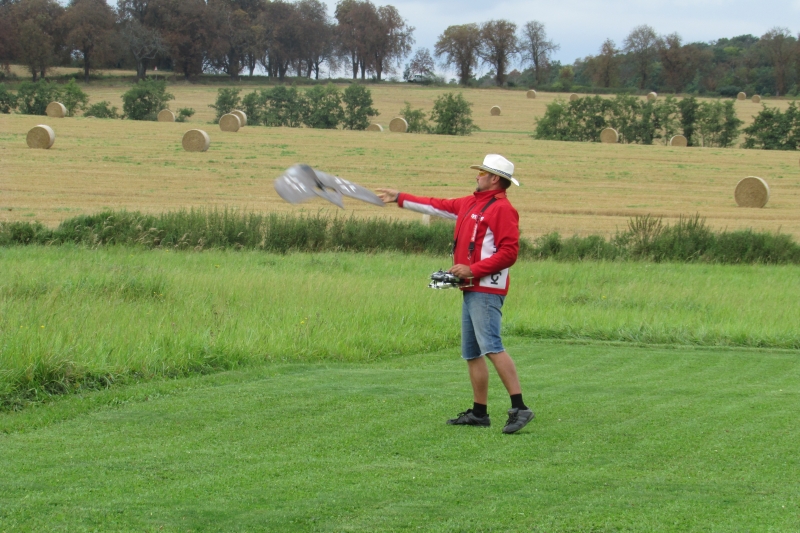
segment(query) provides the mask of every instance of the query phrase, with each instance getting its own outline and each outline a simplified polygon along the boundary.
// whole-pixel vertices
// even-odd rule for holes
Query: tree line
[[[634,28],[619,46],[609,38],[599,47],[598,54],[579,59],[569,66],[556,65],[549,82],[565,89],[573,85],[603,88],[628,88],[641,90],[674,93],[713,94],[723,96],[734,96],[741,91],[751,94],[782,96],[797,95],[800,69],[800,45],[797,37],[786,28],[775,27],[759,37],[749,34],[707,42],[695,42],[685,43],[678,33],[660,35],[650,26],[642,25]]]
[[[545,25],[538,21],[531,21],[518,28],[513,22],[499,20],[486,23],[450,26],[440,35],[435,46],[435,55],[457,72],[461,84],[475,83],[474,70],[482,63],[491,69],[484,82],[499,85],[511,84],[547,90],[570,91],[580,87],[597,92],[628,92],[648,91],[733,96],[742,91],[751,94],[796,96],[800,90],[800,40],[786,28],[775,27],[760,37],[744,35],[707,42],[685,43],[678,33],[660,35],[649,25],[641,25],[633,28],[619,47],[612,39],[606,39],[600,46],[597,54],[577,59],[571,66],[552,59],[561,46],[548,37]],[[518,65],[524,70],[508,72],[512,65]]]
[[[298,0],[294,2],[257,0],[120,0],[115,10],[104,0],[72,0],[64,7],[55,0],[0,0],[0,62],[7,68],[11,62],[25,64],[34,80],[45,76],[50,67],[78,62],[83,65],[86,82],[91,68],[134,66],[138,79],[144,78],[148,70],[159,66],[179,72],[189,79],[205,72],[224,73],[236,80],[244,71],[252,75],[259,66],[270,76],[283,80],[286,74],[318,78],[323,63],[334,70],[342,68],[352,69],[353,78],[371,76],[380,81],[386,72],[392,72],[411,51],[414,30],[392,5],[377,7],[368,0],[340,0],[332,18],[328,15],[326,5],[319,0]]]
[[[135,68],[139,80],[155,67],[179,72],[189,79],[203,73],[225,73],[233,79],[260,70],[281,81],[287,76],[319,78],[321,67],[350,73],[353,78],[381,80],[402,70],[404,79],[434,78],[437,65],[455,72],[460,85],[489,84],[569,91],[583,88],[597,92],[626,92],[649,91],[733,96],[741,91],[766,95],[797,95],[800,78],[800,40],[786,28],[775,27],[760,37],[744,35],[707,42],[685,43],[679,34],[660,35],[648,25],[635,26],[620,45],[607,38],[594,54],[565,65],[553,58],[560,46],[548,36],[544,22],[533,20],[520,25],[504,19],[448,26],[437,38],[433,51],[420,47],[411,55],[415,31],[393,5],[376,6],[369,0],[339,0],[331,16],[322,0],[120,0],[114,9],[104,0],[70,0],[65,7],[56,0],[0,0],[0,63],[8,69],[9,63],[25,64],[33,80],[45,76],[52,66],[80,64],[88,81],[90,70],[102,67]],[[476,80],[480,66],[488,67],[488,75]]]

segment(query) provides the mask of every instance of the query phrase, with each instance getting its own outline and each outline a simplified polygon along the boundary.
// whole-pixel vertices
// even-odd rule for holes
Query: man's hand
[[[398,196],[400,191],[392,189],[379,188],[375,190],[379,193],[378,194],[379,198],[385,203],[397,202]]]
[[[450,268],[448,272],[458,277],[463,280],[466,280],[474,277],[469,265],[457,264]]]

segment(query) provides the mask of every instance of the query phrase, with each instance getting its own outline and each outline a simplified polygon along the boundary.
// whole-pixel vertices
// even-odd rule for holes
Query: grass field
[[[365,364],[280,364],[176,381],[162,381],[67,398],[58,403],[0,416],[0,531],[371,531],[710,532],[797,531],[800,527],[800,466],[796,443],[800,436],[796,421],[800,368],[796,353],[762,350],[663,349],[508,340],[536,419],[520,433],[509,437],[500,433],[508,400],[495,376],[490,386],[491,429],[445,426],[445,419],[466,407],[471,395],[457,348]]]
[[[504,308],[504,339],[519,368],[525,396],[538,418],[517,436],[501,435],[508,399],[494,372],[490,392],[491,429],[448,427],[443,421],[470,406],[471,391],[459,350],[460,293],[425,289],[430,273],[449,264],[447,256],[337,253],[191,252],[65,245],[0,248],[0,531],[525,531],[587,533],[671,531],[739,532],[800,530],[800,431],[795,423],[800,379],[800,279],[798,266],[521,261],[511,270],[512,288]],[[254,127],[224,136],[210,121],[217,87],[178,84],[172,108],[193,107],[199,112],[186,125],[0,115],[0,220],[58,221],[108,208],[156,213],[190,207],[273,212],[315,212],[335,209],[319,201],[298,208],[279,201],[271,182],[287,166],[302,161],[370,187],[387,185],[423,195],[454,196],[471,192],[475,173],[467,167],[496,151],[514,160],[522,187],[511,191],[525,238],[551,232],[611,235],[634,215],[652,214],[669,220],[698,213],[716,230],[751,228],[800,235],[800,171],[797,154],[735,149],[691,149],[534,141],[529,134],[552,94],[528,101],[522,91],[466,90],[482,131],[466,138]],[[397,85],[371,88],[384,126],[407,101],[428,110],[441,89]],[[766,209],[738,209],[732,189],[747,174],[767,179],[773,194]],[[27,129],[44,121],[56,129],[56,145],[48,152],[26,149]],[[183,152],[180,137],[190,127],[204,127],[212,136],[211,150],[200,154]],[[347,216],[417,218],[401,210],[348,202]],[[92,101],[109,100],[118,107],[124,87],[105,82],[87,87]],[[736,103],[742,119],[759,106]],[[489,117],[490,106],[501,105],[503,116]]]
[[[449,258],[392,254],[296,254],[284,256],[253,252],[178,253],[117,248],[93,250],[71,247],[46,248],[29,247],[0,250],[0,398],[8,408],[47,398],[47,392],[66,392],[163,375],[172,376],[278,361],[370,361],[459,346],[459,292],[426,289],[428,274],[448,264]],[[507,334],[544,339],[573,339],[683,345],[800,348],[800,308],[795,304],[800,285],[799,267],[600,263],[521,262],[514,266],[504,325]]]
[[[457,196],[471,192],[475,173],[467,167],[481,161],[485,153],[500,152],[516,163],[516,174],[524,186],[510,193],[520,213],[523,234],[529,238],[557,230],[565,235],[611,234],[625,226],[629,217],[650,213],[674,221],[678,216],[700,214],[716,229],[752,229],[785,232],[800,238],[800,169],[796,153],[733,149],[682,149],[659,146],[613,145],[535,141],[529,136],[546,103],[561,95],[545,94],[532,101],[521,91],[465,89],[466,98],[474,104],[474,116],[482,131],[462,139],[442,136],[278,128],[248,127],[235,134],[224,134],[210,122],[217,86],[171,85],[176,98],[171,107],[194,107],[198,113],[187,124],[147,123],[76,118],[50,121],[58,137],[52,149],[38,152],[25,147],[25,135],[32,126],[47,121],[40,117],[0,114],[0,191],[0,220],[40,220],[52,226],[73,215],[114,208],[160,212],[177,208],[221,206],[260,211],[286,211],[336,209],[319,199],[299,208],[280,201],[272,187],[272,180],[293,163],[305,162],[370,187],[391,186],[422,195]],[[403,106],[404,101],[429,110],[436,96],[449,89],[391,85],[371,87],[384,126]],[[771,200],[765,209],[738,209],[732,194],[740,178],[759,175],[771,185]],[[203,154],[183,152],[180,138],[189,127],[204,127],[212,137],[211,149]],[[347,210],[359,216],[388,216],[410,219],[418,215],[348,201]],[[109,100],[119,107],[125,86],[86,87],[92,101]],[[742,119],[760,109],[748,102],[736,102]],[[495,103],[505,110],[500,117],[490,117],[488,110]]]

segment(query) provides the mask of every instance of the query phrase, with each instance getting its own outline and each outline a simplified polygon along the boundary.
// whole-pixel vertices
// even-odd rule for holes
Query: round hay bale
[[[400,117],[395,117],[390,121],[389,128],[391,132],[396,132],[403,133],[407,132],[408,128],[408,123],[404,118]]]
[[[527,92],[527,98],[531,99],[535,99],[537,95],[535,90],[530,90],[528,91]]]
[[[210,137],[204,130],[192,129],[185,133],[182,139],[182,145],[185,150],[191,152],[203,152],[207,151],[210,145]]]
[[[651,92],[647,94],[647,102],[654,101],[657,99],[657,93],[655,92]]]
[[[613,128],[608,127],[602,130],[600,135],[600,139],[601,143],[618,143],[619,139],[619,135],[617,131]]]
[[[239,110],[235,110],[230,113],[236,115],[240,120],[241,127],[243,127],[247,125],[247,117],[245,113],[243,111]]]
[[[28,132],[26,140],[28,147],[38,149],[47,149],[51,148],[55,140],[55,134],[52,128],[46,125],[37,125]]]
[[[579,99],[579,97],[577,94],[573,93],[571,95],[570,93],[569,100],[571,101],[575,101]]]
[[[175,115],[172,111],[168,109],[164,109],[158,113],[157,118],[157,122],[175,122]]]
[[[682,147],[688,147],[688,142],[687,138],[683,135],[674,135],[669,141],[669,146]]]
[[[221,131],[226,132],[236,132],[241,128],[241,123],[239,117],[233,114],[227,114],[220,117],[219,124]]]
[[[501,108],[498,106],[493,106],[490,110],[491,117],[492,116],[499,116],[501,113]]]
[[[67,116],[67,112],[66,108],[62,103],[56,102],[51,102],[46,108],[46,115],[51,118],[64,118]]]
[[[746,93],[744,92],[739,92],[737,95],[737,100],[738,100],[742,101],[746,99]]]
[[[754,95],[752,98],[752,102],[757,104],[760,103],[761,103],[761,99],[760,95]]]
[[[383,132],[383,127],[379,124],[375,123],[372,123],[367,127],[367,131],[379,132]]]
[[[743,207],[748,207],[761,208],[765,206],[769,200],[770,192],[768,184],[762,179],[758,177],[751,176],[743,179],[737,184],[735,191],[735,199],[738,206]]]

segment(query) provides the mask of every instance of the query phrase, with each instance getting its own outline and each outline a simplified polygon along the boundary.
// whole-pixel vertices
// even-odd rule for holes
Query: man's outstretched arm
[[[439,198],[415,196],[392,189],[377,188],[378,196],[386,203],[397,202],[399,207],[424,214],[431,215],[453,220],[456,219],[463,202],[465,198],[449,199],[443,199]]]

